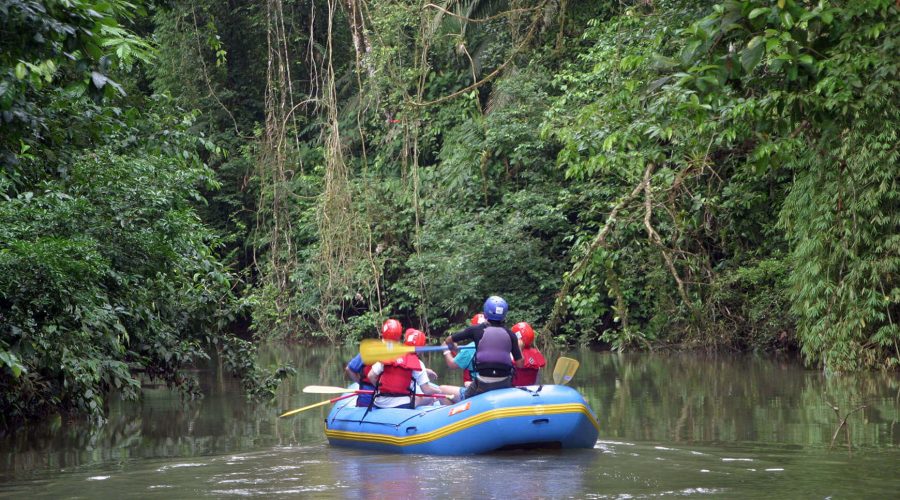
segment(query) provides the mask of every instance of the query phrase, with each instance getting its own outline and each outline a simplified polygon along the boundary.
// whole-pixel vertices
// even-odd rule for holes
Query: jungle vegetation
[[[264,0],[0,0],[0,409],[0,427],[59,411],[102,417],[107,396],[138,397],[141,376],[159,378],[191,395],[197,386],[184,370],[215,353],[253,394],[268,395],[290,369],[268,372],[253,363],[254,341],[275,339],[338,342],[373,336],[384,317],[395,317],[436,337],[465,322],[489,294],[502,294],[511,305],[510,320],[532,322],[542,343],[606,343],[614,349],[697,348],[741,351],[798,349],[808,365],[834,372],[900,368],[900,151],[900,25],[894,0],[644,0],[577,2],[566,0]]]

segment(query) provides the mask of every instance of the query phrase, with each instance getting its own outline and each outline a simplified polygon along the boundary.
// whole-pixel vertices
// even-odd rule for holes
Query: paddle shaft
[[[416,393],[415,396],[418,397],[428,397],[443,398],[447,398],[448,395],[440,393],[432,394],[428,394]],[[376,391],[370,390],[358,390],[353,392],[357,394],[372,394]]]
[[[438,345],[434,346],[429,346],[415,347],[415,353],[431,352],[440,351],[449,349],[449,347],[445,345]],[[474,349],[475,347],[474,343],[463,345],[456,345],[454,349]]]
[[[375,392],[374,390],[365,390],[359,389],[355,390],[334,386],[317,386],[313,385],[304,387],[303,392],[305,393],[320,394],[344,394],[348,393],[357,394],[371,394]],[[416,396],[427,397],[445,397],[441,394],[415,394]]]
[[[283,418],[289,416],[314,408],[322,406],[355,396],[356,396],[355,392],[350,394],[347,394],[317,403],[293,410],[284,413],[279,416],[279,418]]]
[[[448,395],[439,393],[437,394],[415,394],[417,396],[425,398],[446,398]],[[352,391],[348,391],[354,394],[374,394],[375,391],[368,389],[359,389]],[[341,393],[348,392],[346,389],[339,387],[334,388],[339,389]],[[326,394],[324,390],[320,390],[318,391],[311,394]],[[333,392],[338,392],[337,390]],[[325,389],[324,387],[321,389]]]

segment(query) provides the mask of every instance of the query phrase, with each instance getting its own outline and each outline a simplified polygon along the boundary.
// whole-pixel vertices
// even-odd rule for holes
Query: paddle
[[[332,394],[355,393],[359,390],[354,390],[346,388],[347,387],[330,386],[311,385],[303,388],[302,392],[306,393],[321,394]]]
[[[341,396],[320,402],[300,408],[286,412],[280,415],[279,418],[283,418],[289,416],[314,408],[322,406],[339,401],[340,400],[349,398],[357,395],[355,392],[350,394],[345,394]]]
[[[378,362],[389,361],[408,353],[419,353],[439,351],[449,349],[444,345],[418,347],[405,345],[394,342],[386,342],[376,339],[366,339],[361,342],[360,348],[360,352],[363,363],[369,365]],[[456,347],[460,349],[474,348],[474,344],[470,344]]]
[[[303,393],[324,394],[337,394],[351,392],[354,394],[371,394],[375,391],[369,390],[349,390],[346,388],[334,386],[325,386],[311,385],[303,388]],[[445,398],[449,396],[442,394],[416,394],[416,396],[425,397]]]
[[[371,390],[356,390],[341,396],[328,400],[323,401],[297,409],[286,412],[278,417],[281,418],[289,416],[314,408],[322,406],[361,394],[371,394],[375,392]],[[345,393],[349,390],[347,388],[326,386],[308,386],[304,388],[304,392],[321,394],[338,393]],[[453,396],[442,394],[415,394],[415,396],[420,397],[447,398],[453,399]]]
[[[575,359],[564,357],[560,357],[557,362],[553,372],[553,378],[554,384],[561,385],[566,385],[573,377],[579,366],[579,362]]]

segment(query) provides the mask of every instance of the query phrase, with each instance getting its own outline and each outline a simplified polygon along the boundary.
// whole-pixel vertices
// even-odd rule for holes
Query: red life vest
[[[516,386],[534,385],[537,381],[538,370],[546,365],[546,361],[541,352],[537,348],[529,347],[522,350],[523,360],[524,364],[522,368],[516,368],[512,383]]]
[[[414,393],[410,390],[413,379],[413,371],[421,370],[421,363],[418,358],[414,353],[408,353],[392,361],[384,363],[384,369],[379,379],[378,390],[378,394],[388,396],[405,396]]]
[[[467,369],[466,368],[463,372],[463,382],[471,382],[472,380],[471,374],[469,370]]]

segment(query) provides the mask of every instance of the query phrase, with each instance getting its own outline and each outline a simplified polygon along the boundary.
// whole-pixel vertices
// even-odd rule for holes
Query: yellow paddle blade
[[[361,358],[364,364],[369,365],[379,362],[389,361],[408,353],[415,352],[415,346],[408,346],[395,342],[386,342],[376,339],[366,339],[361,342],[360,349]]]
[[[561,385],[566,385],[573,377],[579,366],[579,362],[575,359],[564,357],[560,357],[557,362],[553,372],[553,378],[554,384]]]
[[[279,418],[283,418],[314,408],[326,405],[332,403],[332,400],[326,400],[321,402],[310,405],[297,409],[286,412],[280,415]]]
[[[329,386],[311,385],[303,388],[302,392],[306,393],[323,394],[341,394],[354,392],[355,391],[344,387],[333,386]]]

